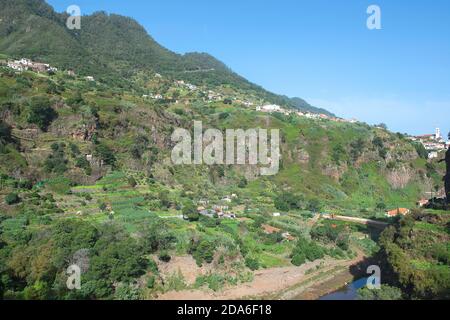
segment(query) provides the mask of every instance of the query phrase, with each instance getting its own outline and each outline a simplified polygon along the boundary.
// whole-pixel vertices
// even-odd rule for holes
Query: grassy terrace
[[[100,180],[95,185],[77,186],[71,188],[71,195],[62,195],[57,197],[58,204],[64,208],[64,215],[54,215],[54,217],[62,217],[99,224],[108,222],[111,218],[117,223],[123,226],[125,230],[131,234],[138,232],[144,226],[158,219],[163,219],[171,228],[181,241],[193,233],[200,233],[204,237],[225,243],[230,243],[237,237],[258,262],[262,268],[271,268],[291,265],[291,252],[295,246],[295,242],[284,241],[271,243],[266,240],[261,242],[261,231],[252,227],[255,222],[254,218],[260,215],[250,209],[248,213],[241,212],[238,217],[250,217],[243,221],[228,219],[223,219],[219,226],[206,226],[201,223],[192,224],[181,219],[181,211],[174,208],[162,208],[149,209],[153,200],[147,200],[158,193],[162,186],[156,185],[149,185],[133,187],[129,186],[125,174],[118,172],[114,172]],[[309,211],[292,212],[281,217],[268,219],[266,223],[295,235],[300,235],[308,237],[311,230],[315,224],[311,224],[314,214]],[[176,247],[176,254],[187,254],[185,244],[181,244]],[[103,203],[107,203],[115,214],[110,215],[108,211],[102,211],[99,206]],[[168,194],[176,198],[180,195],[178,190],[167,190]],[[254,185],[250,183],[247,195],[251,196]],[[367,243],[363,245],[355,241],[360,247],[369,246]]]

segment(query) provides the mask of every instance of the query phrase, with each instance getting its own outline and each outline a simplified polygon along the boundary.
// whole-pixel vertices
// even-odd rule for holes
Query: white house
[[[232,199],[229,197],[227,196],[225,197],[220,201],[230,203],[232,202]]]
[[[37,72],[44,72],[46,71],[55,73],[58,69],[54,67],[52,67],[48,64],[35,62],[25,58],[21,58],[23,59],[12,61],[8,61],[8,67],[18,71],[24,71],[31,70]]]
[[[282,108],[280,106],[271,104],[267,104],[269,105],[264,105],[258,108],[257,106],[257,111],[270,112],[277,112],[282,110]]]
[[[22,58],[21,60],[17,61],[16,62],[21,64],[25,66],[30,66],[32,65],[32,61],[30,59]]]
[[[197,90],[197,86],[196,86],[192,84],[188,84],[190,83],[186,84],[186,86],[189,90],[193,91]]]
[[[9,61],[7,65],[8,67],[17,71],[24,71],[24,67],[20,64],[15,62],[16,61]]]
[[[306,113],[305,116],[306,118],[313,119],[319,119],[320,117],[320,115],[318,114],[310,113]]]
[[[428,157],[429,159],[433,159],[438,158],[438,152],[436,151],[431,151],[430,153],[429,151]]]

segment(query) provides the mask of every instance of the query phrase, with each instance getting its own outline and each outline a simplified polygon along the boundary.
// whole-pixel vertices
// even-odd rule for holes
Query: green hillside
[[[420,158],[413,144],[400,135],[365,125],[256,112],[237,103],[204,102],[204,87],[191,91],[166,78],[143,76],[133,77],[133,82],[146,90],[172,95],[177,91],[178,101],[144,99],[140,93],[67,75],[64,71],[51,75],[30,72],[16,73],[3,66],[0,71],[1,146],[0,150],[1,270],[6,298],[32,299],[55,298],[153,298],[167,291],[185,288],[200,289],[205,286],[216,290],[252,280],[252,270],[302,264],[327,255],[336,259],[351,259],[358,250],[366,250],[375,245],[373,240],[359,241],[360,228],[342,229],[343,239],[297,243],[284,240],[280,231],[288,232],[295,238],[310,238],[317,211],[384,220],[384,210],[400,207],[411,207],[432,188],[442,188],[443,166]],[[171,134],[176,127],[191,128],[193,119],[202,121],[205,128],[279,128],[282,136],[282,158],[280,171],[276,176],[260,177],[256,166],[175,166],[170,162]],[[199,276],[195,284],[188,284],[177,275],[168,284],[154,262],[190,254],[199,266],[222,262],[209,277]],[[82,248],[90,258],[91,265],[83,291],[68,292],[59,273]],[[195,209],[205,198],[209,206],[226,204],[240,220],[199,217]],[[263,223],[279,229],[280,233],[268,235],[261,230]],[[136,281],[142,277],[153,284],[135,289]],[[242,95],[229,88],[223,88],[228,95]],[[230,203],[223,203],[223,197],[237,195]],[[127,261],[118,268],[114,256]],[[122,283],[124,291],[113,289],[116,282]],[[272,217],[273,212],[282,212],[280,219]],[[106,268],[102,276],[98,268]],[[185,214],[188,220],[178,219]]]
[[[435,160],[429,160],[419,147],[404,136],[381,128],[330,118],[311,119],[297,114],[256,112],[257,103],[271,101],[300,109],[321,112],[300,99],[274,95],[240,77],[209,55],[194,53],[181,56],[162,48],[133,19],[99,13],[86,17],[81,33],[67,31],[64,27],[64,15],[56,14],[44,1],[30,0],[10,1],[0,0],[0,100],[0,299],[155,299],[170,293],[194,290],[210,295],[250,285],[257,270],[276,270],[281,267],[305,267],[304,275],[318,281],[348,268],[357,259],[375,255],[392,268],[390,285],[397,285],[408,298],[446,297],[448,286],[448,215],[443,211],[413,209],[412,218],[387,218],[385,212],[397,208],[415,209],[417,200],[442,192],[445,166]],[[202,121],[204,129],[279,129],[281,134],[280,172],[272,176],[259,176],[259,165],[174,165],[170,158],[174,143],[170,138],[176,127],[192,130],[194,121]],[[57,72],[16,71],[6,66],[6,60],[24,56],[59,67]],[[383,232],[369,225],[334,220],[332,214],[374,219],[392,225]],[[68,266],[80,266],[83,284],[80,290],[68,290],[66,283]],[[409,262],[417,268],[409,269]]]
[[[113,14],[109,15],[104,12],[98,12],[82,18],[83,27],[79,30],[68,30],[65,25],[67,14],[57,14],[44,0],[19,0],[15,1],[1,0],[0,25],[0,51],[18,58],[25,57],[38,61],[50,63],[64,69],[75,69],[80,75],[93,76],[106,83],[130,87],[129,77],[141,71],[153,71],[198,85],[207,85],[212,88],[223,85],[227,85],[254,93],[266,101],[307,111],[329,113],[324,110],[317,109],[306,104],[302,106],[288,98],[271,93],[239,76],[221,62],[206,53],[190,53],[179,55],[161,46],[149,36],[145,29],[133,19]]]

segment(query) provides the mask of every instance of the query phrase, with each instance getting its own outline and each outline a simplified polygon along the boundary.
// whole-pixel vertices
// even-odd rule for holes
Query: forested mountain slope
[[[304,108],[288,98],[271,93],[241,77],[215,58],[205,53],[190,53],[179,55],[161,46],[133,19],[113,14],[109,15],[104,12],[98,12],[91,15],[82,17],[82,28],[78,30],[69,30],[66,26],[67,14],[56,13],[44,0],[0,0],[0,51],[16,57],[26,57],[37,61],[46,62],[65,69],[75,69],[79,74],[93,76],[100,80],[125,86],[131,85],[126,79],[140,71],[152,71],[196,84],[201,84],[213,87],[224,85],[255,93],[263,99],[275,103],[307,111],[329,113],[325,110],[317,109],[307,104]]]

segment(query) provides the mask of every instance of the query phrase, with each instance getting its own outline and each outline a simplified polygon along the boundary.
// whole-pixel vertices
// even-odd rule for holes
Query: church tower
[[[441,132],[440,128],[436,128],[435,135],[435,139],[437,140],[441,140],[442,138]]]

